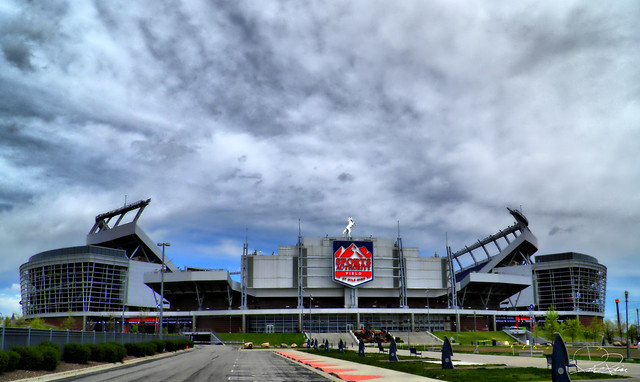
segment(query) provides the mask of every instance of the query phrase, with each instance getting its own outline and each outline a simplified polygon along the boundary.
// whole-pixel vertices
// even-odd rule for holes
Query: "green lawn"
[[[304,334],[298,333],[215,333],[224,341],[245,342],[252,342],[256,347],[263,343],[268,342],[270,345],[279,347],[282,344],[286,344],[289,346],[295,342],[300,347],[306,340]]]
[[[465,366],[450,370],[443,370],[440,363],[427,363],[415,358],[399,356],[399,362],[390,362],[387,354],[367,353],[366,357],[359,357],[356,351],[346,351],[343,355],[333,348],[329,352],[308,350],[304,349],[305,352],[317,353],[321,355],[374,366],[386,368],[407,373],[448,381],[476,382],[480,380],[484,382],[536,381],[549,381],[552,373],[547,369],[529,367],[523,368],[506,367],[497,365],[487,365],[482,367],[472,366]],[[586,372],[571,374],[571,380],[626,378],[622,376]]]
[[[444,335],[452,339],[458,338],[458,343],[465,345],[473,345],[475,340],[476,334],[479,344],[491,345],[491,340],[496,340],[500,342],[499,345],[503,345],[505,340],[511,343],[515,340],[502,331],[479,331],[475,332],[471,331],[466,331],[464,332],[460,332],[457,336],[456,332],[431,332],[437,337],[444,341]]]

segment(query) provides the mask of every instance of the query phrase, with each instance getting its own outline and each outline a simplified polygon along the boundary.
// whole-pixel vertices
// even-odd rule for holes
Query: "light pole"
[[[476,317],[476,312],[474,309],[474,332],[475,344],[475,348],[474,353],[478,353],[479,352],[478,349],[477,332]]]
[[[164,294],[164,278],[165,256],[165,247],[170,246],[170,243],[158,243],[157,245],[162,247],[162,255],[161,278],[161,294],[160,311],[159,315],[160,333],[160,339],[163,339],[163,316]]]
[[[431,332],[430,317],[430,313],[429,296],[427,291],[427,323],[428,331]]]
[[[312,311],[313,298],[311,294],[310,293],[310,297],[309,316],[309,322],[310,320],[309,327],[309,333],[311,334],[313,331]]]
[[[460,344],[459,343],[459,333],[460,321],[460,317],[457,304],[455,304],[456,320],[456,343]]]
[[[630,341],[628,330],[628,291],[625,291],[625,304],[626,324],[626,334],[625,332],[626,338],[627,358],[625,359],[630,360],[631,360],[630,351],[630,345],[629,341]]]

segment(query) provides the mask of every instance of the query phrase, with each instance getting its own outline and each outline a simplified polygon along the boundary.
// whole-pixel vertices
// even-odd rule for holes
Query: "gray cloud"
[[[631,257],[640,243],[634,234],[640,221],[635,209],[640,176],[637,170],[640,58],[637,4],[628,1],[609,5],[512,3],[489,7],[451,2],[367,2],[299,3],[275,2],[257,4],[241,2],[135,3],[123,8],[112,2],[43,4],[21,3],[0,16],[0,174],[0,240],[14,257],[0,268],[5,287],[17,281],[17,266],[35,252],[60,246],[81,244],[94,215],[122,204],[123,197],[154,200],[141,221],[146,231],[184,245],[172,248],[182,266],[207,258],[204,251],[242,241],[247,228],[256,247],[266,253],[296,241],[299,218],[305,235],[341,234],[346,216],[354,216],[363,235],[395,236],[399,220],[406,245],[419,246],[424,254],[444,253],[445,234],[455,250],[513,223],[503,207],[522,205],[539,240],[541,253],[571,250],[592,254],[611,264],[610,275],[623,271],[617,259]],[[202,266],[238,267],[222,263]]]
[[[557,234],[566,233],[572,233],[574,229],[573,227],[564,228],[560,228],[560,227],[555,226],[551,228],[548,234],[549,236],[553,236]]]

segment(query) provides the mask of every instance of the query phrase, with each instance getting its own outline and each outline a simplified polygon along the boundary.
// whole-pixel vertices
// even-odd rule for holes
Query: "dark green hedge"
[[[105,357],[104,361],[114,363],[118,362],[122,362],[126,356],[126,349],[124,345],[114,342],[108,342],[103,344],[105,351]]]
[[[100,362],[104,362],[105,358],[105,351],[104,346],[101,345],[103,344],[89,344],[87,345],[90,350],[90,355],[89,360],[91,361]]]
[[[65,345],[63,354],[63,358],[65,362],[70,363],[83,364],[87,364],[91,353],[91,351],[87,345],[76,344],[74,343],[70,343]]]
[[[9,361],[9,357],[4,351],[0,351],[0,373],[4,372],[7,368]]]
[[[9,361],[7,366],[6,371],[11,371],[17,369],[20,361],[20,355],[16,352],[9,350],[10,351],[5,351],[5,354],[7,354],[9,358]]]
[[[160,339],[156,339],[151,341],[150,342],[155,345],[155,352],[158,353],[163,353],[165,350],[165,341]]]
[[[166,351],[175,351],[185,349],[188,347],[193,347],[193,341],[186,339],[168,339],[170,340],[165,340],[165,347]]]
[[[14,346],[11,350],[19,354],[20,356],[19,362],[17,368],[24,370],[40,370],[44,359],[41,349],[37,347],[33,346]]]
[[[143,357],[149,355],[154,355],[156,352],[156,345],[150,342],[145,342],[143,343],[129,343],[125,344],[126,352],[127,350],[127,355],[138,357]]]
[[[59,364],[61,359],[69,363],[87,364],[89,360],[100,362],[122,362],[127,355],[142,357],[152,355],[166,351],[175,351],[194,346],[193,342],[186,339],[171,339],[163,340],[157,339],[148,342],[140,343],[129,343],[125,345],[114,342],[82,345],[73,343],[65,345],[62,352],[57,344],[47,341],[37,346],[15,346],[9,351],[0,351],[0,373],[17,369],[28,370],[55,370]]]

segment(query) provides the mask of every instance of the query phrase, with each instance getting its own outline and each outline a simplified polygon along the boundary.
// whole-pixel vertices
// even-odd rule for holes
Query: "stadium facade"
[[[214,330],[220,332],[342,332],[363,327],[397,331],[498,330],[505,326],[526,325],[544,318],[546,310],[553,304],[561,317],[578,317],[586,324],[594,317],[603,317],[606,288],[606,267],[590,256],[573,253],[532,257],[537,250],[537,239],[529,229],[526,217],[518,210],[509,210],[515,221],[512,225],[455,252],[448,247],[446,256],[420,257],[418,248],[404,247],[402,238],[352,237],[349,225],[342,236],[306,237],[299,234],[296,245],[282,245],[274,256],[249,252],[247,243],[243,249],[239,282],[227,270],[186,267],[181,270],[166,258],[164,273],[162,251],[137,225],[139,217],[151,200],[144,200],[97,216],[83,246],[55,249],[34,255],[20,269],[23,314],[28,318],[37,316],[55,324],[70,316],[77,318],[77,326],[101,331],[110,320],[126,331],[134,324],[148,331],[158,330],[159,309],[163,295],[163,321],[170,331]],[[124,223],[126,215],[135,215],[130,222]]]

